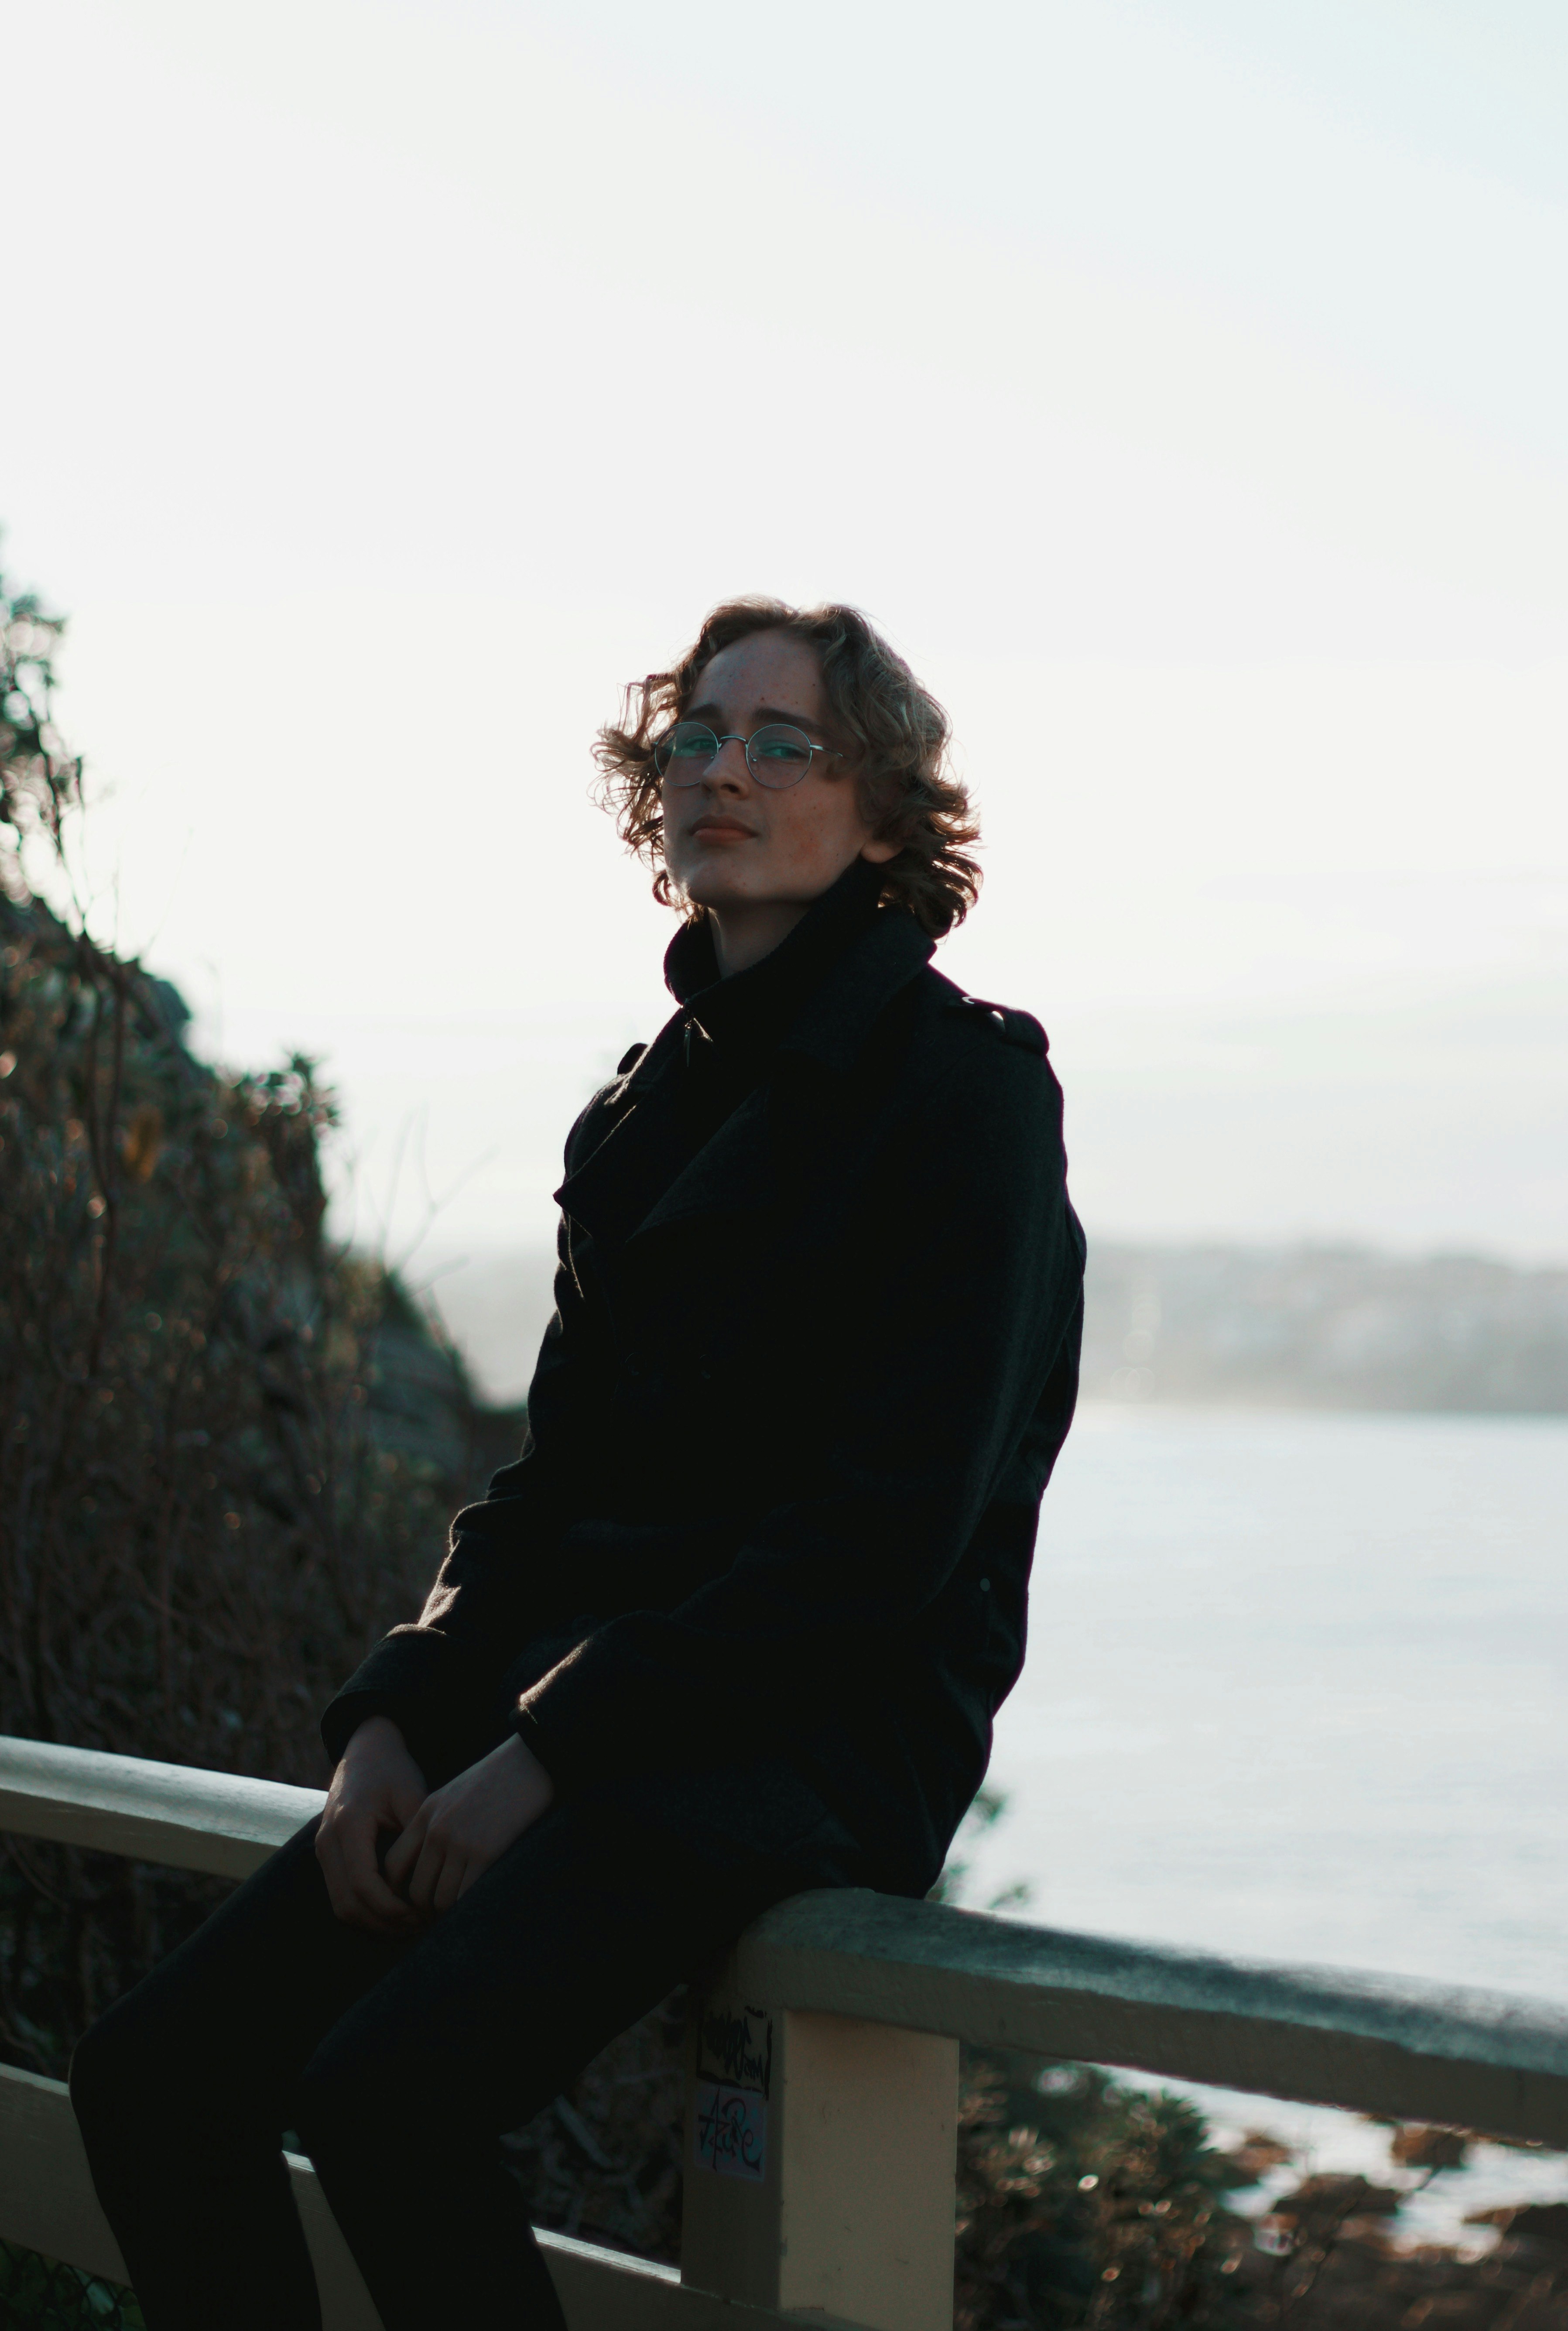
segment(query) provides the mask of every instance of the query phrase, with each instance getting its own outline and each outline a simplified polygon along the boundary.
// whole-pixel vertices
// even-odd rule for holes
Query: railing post
[[[872,2331],[950,2331],[952,2320],[958,2044],[955,2040],[840,2016],[776,2008],[742,1994],[732,1959],[693,1991],[689,2033],[681,2282],[755,2306],[819,2312]]]

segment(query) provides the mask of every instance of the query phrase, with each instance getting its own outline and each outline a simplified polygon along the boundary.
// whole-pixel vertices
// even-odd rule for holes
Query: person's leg
[[[560,1807],[523,1837],[377,1985],[344,2013],[304,2070],[297,2126],[388,2331],[428,2331],[432,2324],[484,2324],[489,2331],[555,2331],[564,2321],[529,2226],[527,2199],[504,2164],[497,2139],[542,2108],[601,2047],[653,2005],[772,1899],[810,1880],[770,1858],[738,1856],[724,1868],[671,1834],[585,1808]]]
[[[95,2184],[151,2331],[318,2331],[317,2287],[280,2153],[300,2071],[324,2034],[360,1994],[380,1982],[408,1946],[346,1926],[333,1916],[314,1855],[314,1822],[268,1861],[191,1937],[95,2024],[74,2052],[70,2086]]]

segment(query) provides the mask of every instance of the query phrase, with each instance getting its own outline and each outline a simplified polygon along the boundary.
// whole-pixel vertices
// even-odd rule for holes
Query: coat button
[[[1005,1028],[1005,1021],[1004,1014],[999,1010],[993,1009],[990,1014],[991,1018],[999,1027]]]
[[[991,1590],[991,1582],[989,1577],[982,1577],[979,1583],[980,1591],[984,1594],[989,1594]]]

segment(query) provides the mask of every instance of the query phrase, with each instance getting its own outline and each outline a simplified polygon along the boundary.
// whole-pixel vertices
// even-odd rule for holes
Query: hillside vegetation
[[[420,1604],[455,1506],[518,1444],[519,1419],[488,1412],[392,1274],[327,1237],[320,1150],[335,1112],[309,1061],[231,1076],[198,1061],[182,1041],[187,1014],[173,989],[92,940],[29,890],[18,841],[61,866],[81,779],[51,720],[52,652],[59,627],[28,601],[0,597],[0,1732],[318,1784],[326,1779],[315,1721],[323,1704],[379,1633]],[[15,2060],[56,2072],[71,2037],[207,1907],[213,1889],[187,1877],[9,1841],[0,1872],[0,2050]]]

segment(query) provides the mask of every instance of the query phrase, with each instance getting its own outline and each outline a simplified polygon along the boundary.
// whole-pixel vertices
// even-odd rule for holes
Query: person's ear
[[[862,860],[873,864],[886,864],[900,854],[901,845],[889,841],[874,838],[863,844],[859,854]]]

